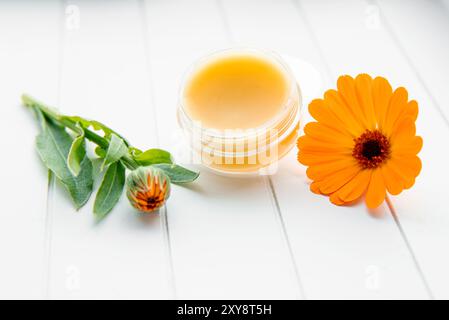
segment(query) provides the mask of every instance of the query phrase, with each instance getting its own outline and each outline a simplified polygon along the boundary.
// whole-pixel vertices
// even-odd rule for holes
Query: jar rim
[[[190,130],[200,130],[201,134],[213,139],[244,139],[249,137],[257,136],[265,133],[268,128],[274,127],[284,119],[290,113],[295,101],[295,95],[299,95],[301,101],[301,92],[290,68],[284,61],[280,55],[271,50],[258,49],[249,47],[232,47],[215,51],[199,59],[192,63],[183,76],[181,82],[178,94],[178,110],[180,118],[183,127],[188,126]],[[281,110],[271,119],[256,127],[239,130],[240,129],[222,129],[210,128],[201,126],[201,122],[192,119],[187,112],[184,102],[186,84],[199,68],[210,62],[223,56],[235,55],[246,54],[253,55],[275,64],[285,76],[289,86],[287,98],[282,104]],[[300,114],[301,103],[299,101],[298,112]]]

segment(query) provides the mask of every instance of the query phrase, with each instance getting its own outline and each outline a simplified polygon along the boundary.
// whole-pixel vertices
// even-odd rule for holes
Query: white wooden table
[[[449,149],[449,1],[403,0],[359,1],[252,0],[44,1],[5,1],[0,1],[0,131],[1,137],[0,298],[212,298],[314,299],[319,298],[449,298]],[[366,72],[387,77],[395,87],[403,85],[419,103],[418,134],[424,137],[423,168],[414,188],[393,199],[395,214],[385,205],[370,214],[363,204],[350,207],[337,207],[309,191],[304,167],[297,164],[295,150],[284,159],[276,176],[248,180],[224,178],[203,172],[197,183],[187,188],[175,187],[169,202],[160,215],[142,216],[133,211],[124,199],[101,224],[95,224],[91,201],[77,213],[67,197],[48,175],[35,152],[34,141],[38,128],[30,112],[19,105],[20,93],[27,92],[69,113],[99,119],[125,134],[135,145],[144,148],[159,146],[175,152],[178,132],[175,115],[179,80],[190,63],[210,51],[240,44],[271,49],[308,63],[318,72],[324,84],[317,92],[312,92],[304,80],[306,103],[334,85],[339,75]]]

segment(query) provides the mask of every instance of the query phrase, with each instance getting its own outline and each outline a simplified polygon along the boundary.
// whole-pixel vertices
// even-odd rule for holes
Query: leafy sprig
[[[70,116],[64,115],[27,95],[22,95],[22,101],[24,105],[31,108],[36,114],[41,130],[36,140],[38,153],[43,162],[67,190],[76,208],[81,208],[89,199],[92,193],[94,180],[92,160],[88,156],[86,150],[86,141],[96,144],[95,152],[96,156],[101,159],[100,169],[104,174],[95,199],[93,211],[96,217],[103,218],[112,210],[119,200],[125,187],[126,169],[133,171],[141,167],[151,167],[151,172],[157,171],[171,183],[180,184],[191,182],[197,179],[200,174],[173,163],[172,155],[164,150],[155,148],[144,151],[134,147],[121,135],[102,123],[94,120],[90,120],[77,116]]]

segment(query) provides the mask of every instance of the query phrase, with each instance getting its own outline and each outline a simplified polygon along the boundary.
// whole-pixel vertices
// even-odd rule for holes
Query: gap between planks
[[[44,221],[44,254],[43,297],[48,300],[51,296],[51,276],[52,271],[51,267],[52,253],[52,246],[53,232],[52,228],[53,224],[53,216],[54,192],[56,184],[56,179],[53,173],[48,169],[47,197]],[[60,0],[59,2],[58,44],[58,67],[56,95],[56,108],[58,108],[61,101],[61,97],[62,75],[64,54],[65,42],[65,9],[67,6],[67,0]]]
[[[283,239],[287,247],[290,259],[293,266],[298,288],[299,293],[299,297],[303,299],[303,300],[307,300],[307,298],[303,284],[301,278],[298,265],[288,233],[286,228],[285,221],[283,217],[276,192],[270,176],[268,176],[264,179],[268,187],[270,194],[271,192],[272,201],[274,209],[283,237]]]
[[[414,262],[417,268],[418,273],[423,281],[426,290],[431,300],[435,300],[435,298],[431,289],[427,281],[423,271],[419,263],[415,253],[407,236],[401,224],[395,209],[393,205],[389,196],[387,195],[385,200],[387,205],[398,228],[402,236]]]
[[[147,15],[148,8],[146,4],[146,0],[138,0],[138,6],[140,10],[140,16],[144,49],[144,53],[146,66],[145,65],[149,86],[150,101],[153,114],[153,132],[158,148],[160,143],[158,126],[157,121],[157,110],[154,97],[154,86],[150,61],[151,57],[151,48],[149,38],[149,25]],[[163,235],[163,241],[165,248],[165,252],[168,270],[168,281],[172,296],[173,299],[177,299],[177,291],[175,271],[170,234],[168,211],[167,203],[159,211],[161,218],[161,224]]]

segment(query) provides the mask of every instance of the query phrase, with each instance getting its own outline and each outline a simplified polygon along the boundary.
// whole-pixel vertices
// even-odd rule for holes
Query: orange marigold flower
[[[313,100],[309,105],[309,112],[316,121],[307,124],[304,129],[305,134],[298,139],[298,161],[308,167],[307,176],[313,180],[310,188],[315,193],[329,196],[332,203],[339,205],[350,203],[365,195],[365,202],[369,208],[376,208],[385,200],[387,190],[393,196],[412,186],[421,169],[421,161],[417,155],[422,148],[423,140],[416,133],[415,123],[418,113],[418,104],[415,100],[408,101],[408,94],[405,88],[400,87],[393,91],[388,81],[381,77],[373,79],[368,74],[360,74],[355,79],[346,75],[339,78],[337,82],[337,90],[328,90],[322,99]]]
[[[169,197],[170,191],[170,181],[167,175],[162,170],[152,167],[139,167],[128,175],[126,183],[127,183],[127,196],[131,205],[138,210],[144,212],[151,212],[161,207]]]

